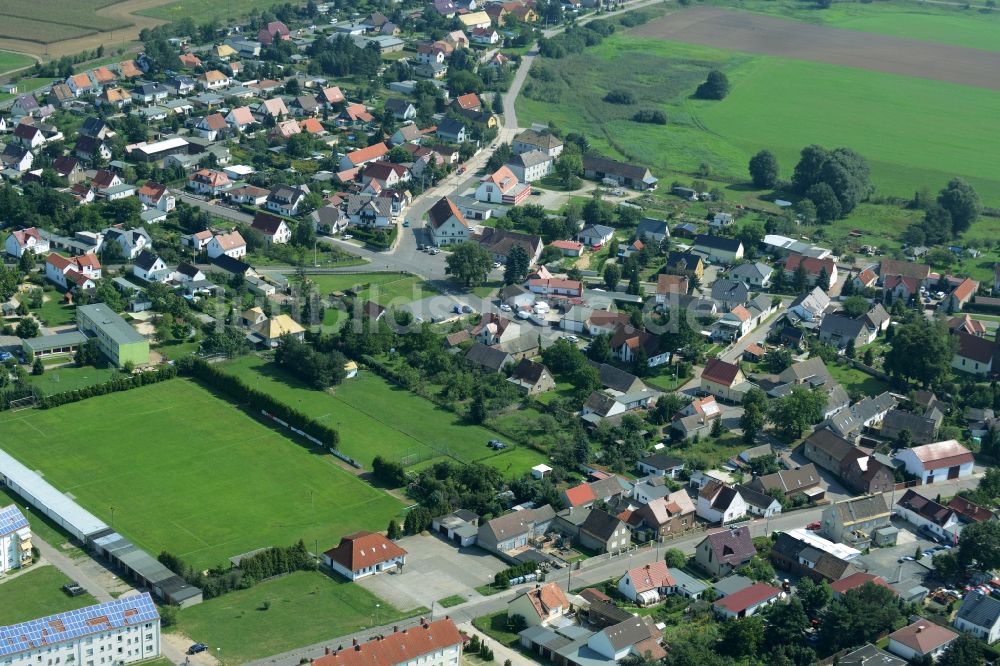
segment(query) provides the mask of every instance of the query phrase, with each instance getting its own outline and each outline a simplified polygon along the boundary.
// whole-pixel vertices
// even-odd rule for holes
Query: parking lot
[[[459,595],[468,599],[481,597],[474,588],[492,581],[495,574],[508,566],[500,559],[477,547],[459,548],[435,535],[423,536],[417,535],[401,539],[398,544],[407,551],[406,563],[401,574],[382,574],[361,579],[358,583],[402,611],[422,606],[430,609],[435,602],[453,595]]]
[[[859,566],[868,570],[868,572],[882,577],[894,587],[901,595],[914,587],[924,584],[924,576],[933,569],[931,562],[933,555],[925,555],[919,562],[913,558],[918,545],[922,551],[939,547],[939,544],[920,534],[910,524],[894,519],[893,523],[899,530],[897,544],[892,547],[871,549],[869,554],[860,556],[856,561]]]

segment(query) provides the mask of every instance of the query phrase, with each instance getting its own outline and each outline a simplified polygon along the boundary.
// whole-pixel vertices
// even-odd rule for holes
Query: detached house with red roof
[[[958,348],[952,357],[951,368],[975,375],[985,376],[993,371],[992,365],[995,345],[994,341],[961,331],[956,334],[959,341]]]
[[[909,625],[889,634],[888,651],[907,660],[914,660],[928,657],[933,660],[942,654],[951,642],[958,637],[957,633],[923,618],[919,619]]]
[[[270,46],[275,40],[287,40],[291,39],[289,28],[285,23],[279,20],[275,20],[270,22],[258,31],[257,40],[264,46]]]
[[[570,611],[570,603],[562,589],[555,583],[550,582],[525,591],[510,601],[507,608],[508,617],[515,615],[522,615],[529,627],[544,626],[565,615]]]
[[[46,278],[66,290],[79,289],[90,289],[96,287],[96,280],[101,279],[101,265],[95,254],[86,254],[76,257],[68,258],[52,252],[46,259]]]
[[[945,299],[942,303],[942,307],[948,308],[952,311],[957,311],[962,309],[972,298],[976,294],[980,283],[970,278],[964,278],[952,291]]]
[[[190,176],[188,182],[188,188],[198,193],[213,196],[218,196],[227,190],[232,186],[232,182],[224,172],[220,171],[203,168]]]
[[[951,480],[965,477],[973,474],[974,458],[970,451],[955,440],[947,440],[901,450],[895,454],[894,459],[903,463],[908,473],[920,478],[924,485],[932,484],[936,481]]]
[[[531,191],[530,186],[520,183],[508,166],[502,166],[493,173],[481,178],[480,184],[475,193],[475,198],[481,202],[511,205],[515,205],[524,201]]]
[[[744,394],[749,387],[748,383],[739,365],[726,362],[719,358],[709,359],[706,364],[701,377],[701,390],[718,398],[735,402],[741,402]]]
[[[462,649],[466,638],[457,628],[449,617],[427,623],[423,618],[418,626],[400,630],[394,627],[392,633],[359,644],[355,638],[354,645],[329,653],[312,661],[313,666],[411,666],[415,664],[422,666],[456,666],[462,662]]]
[[[234,230],[228,233],[213,236],[209,242],[204,246],[209,258],[214,259],[222,255],[224,255],[234,259],[238,259],[246,255],[247,251],[246,241],[238,231]]]
[[[349,580],[354,581],[364,577],[391,570],[401,569],[405,563],[407,552],[395,543],[379,533],[365,531],[361,531],[343,537],[338,546],[325,552],[323,556],[323,563]]]
[[[731,619],[750,617],[768,606],[777,602],[783,594],[780,589],[764,583],[755,583],[754,585],[727,596],[715,602],[713,606],[715,612],[718,616]]]
[[[176,200],[174,196],[170,194],[166,186],[152,181],[147,181],[137,192],[139,200],[147,207],[166,212],[173,210],[176,205]]]
[[[448,197],[442,197],[427,213],[428,223],[431,228],[431,234],[434,244],[439,245],[453,244],[468,241],[472,232],[472,228],[462,213]]]
[[[659,560],[648,565],[632,568],[620,579],[617,587],[620,593],[628,599],[640,606],[648,606],[659,602],[662,597],[673,592],[677,584],[665,561]]]
[[[365,166],[369,163],[384,159],[390,150],[383,141],[374,145],[352,151],[344,155],[341,159],[339,165],[342,170],[354,169]]]
[[[834,284],[837,279],[837,268],[836,263],[832,258],[821,259],[800,255],[792,255],[786,258],[784,269],[786,279],[792,279],[799,266],[802,266],[808,277],[808,284],[812,286],[816,285],[821,275],[825,272],[830,285]]]
[[[26,229],[12,232],[7,238],[5,242],[5,250],[8,255],[19,258],[26,252],[30,251],[33,255],[37,256],[50,251],[50,244],[48,239],[40,230],[35,227],[31,227]]]

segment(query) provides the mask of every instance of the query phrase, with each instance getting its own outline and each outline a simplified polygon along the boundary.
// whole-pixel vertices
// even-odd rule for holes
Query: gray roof
[[[866,520],[882,515],[888,515],[889,509],[884,498],[881,494],[877,494],[836,502],[833,506],[842,524]]]
[[[867,322],[864,316],[857,318],[851,318],[842,313],[837,312],[825,316],[819,328],[820,332],[835,336],[846,338],[856,338],[866,326]]]
[[[812,291],[801,295],[792,302],[789,307],[790,309],[799,306],[804,308],[813,312],[822,312],[829,305],[830,301],[829,296],[819,287],[815,287]]]
[[[669,572],[674,579],[678,587],[681,588],[691,595],[700,594],[706,590],[709,586],[695,578],[681,569],[669,568]]]
[[[886,652],[871,644],[867,644],[841,657],[836,661],[841,666],[905,666],[909,663]]]
[[[650,638],[650,629],[646,623],[646,618],[635,616],[618,624],[603,630],[613,648],[618,651],[642,641],[646,639]]]
[[[713,585],[714,589],[718,592],[721,597],[728,596],[754,585],[754,581],[747,577],[735,574],[724,578]]]
[[[79,322],[79,315],[83,315],[92,321],[108,336],[119,345],[140,342],[145,342],[145,338],[140,334],[126,321],[103,303],[78,306],[77,311]]]
[[[62,347],[77,345],[84,343],[87,339],[86,335],[78,331],[71,331],[52,335],[41,336],[29,339],[23,340],[23,344],[33,352],[45,351]]]
[[[614,533],[623,523],[618,517],[599,509],[592,509],[588,515],[581,528],[597,537],[606,541],[611,538]]]
[[[513,156],[506,164],[523,168],[537,165],[552,161],[552,159],[547,152],[539,150],[535,150]]]
[[[766,264],[759,262],[748,262],[735,267],[729,273],[730,277],[738,279],[766,279],[773,271],[772,267]]]
[[[594,236],[605,237],[614,233],[614,229],[608,226],[593,224],[595,225],[588,225],[581,230],[578,235],[589,236]]]
[[[988,629],[995,625],[1000,618],[1000,601],[977,590],[973,590],[966,595],[956,617],[964,620],[974,625]]]
[[[766,509],[772,506],[777,500],[769,495],[764,494],[746,486],[738,485],[734,487],[738,493],[746,503],[761,509]]]
[[[510,355],[504,351],[486,346],[480,343],[475,343],[466,353],[466,360],[481,366],[498,372],[506,363],[511,361]]]
[[[736,302],[743,303],[749,298],[749,289],[745,283],[729,279],[719,279],[713,283],[711,292],[712,298],[718,301]]]
[[[638,223],[635,234],[636,238],[640,238],[644,234],[665,236],[669,238],[669,231],[667,221],[648,217],[643,217]]]

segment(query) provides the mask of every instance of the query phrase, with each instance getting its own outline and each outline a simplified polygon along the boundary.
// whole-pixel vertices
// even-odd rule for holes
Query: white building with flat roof
[[[32,558],[31,530],[28,521],[16,505],[11,505],[0,508],[0,574],[15,570],[31,562]]]
[[[0,626],[0,664],[7,666],[37,666],[41,664],[75,664],[81,666],[93,666],[135,663],[160,656],[160,620],[156,607],[148,593],[118,598],[112,601],[8,626]]]

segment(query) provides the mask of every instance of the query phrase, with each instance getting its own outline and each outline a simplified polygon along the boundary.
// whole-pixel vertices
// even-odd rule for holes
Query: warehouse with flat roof
[[[60,354],[71,354],[76,352],[80,345],[86,342],[87,337],[79,331],[70,331],[51,335],[43,336],[22,340],[22,346],[25,357],[30,364],[32,359],[45,357]]]
[[[96,303],[77,307],[76,313],[77,323],[81,331],[97,339],[99,349],[111,362],[120,367],[130,362],[137,366],[149,363],[149,342],[127,322],[104,303]]]

